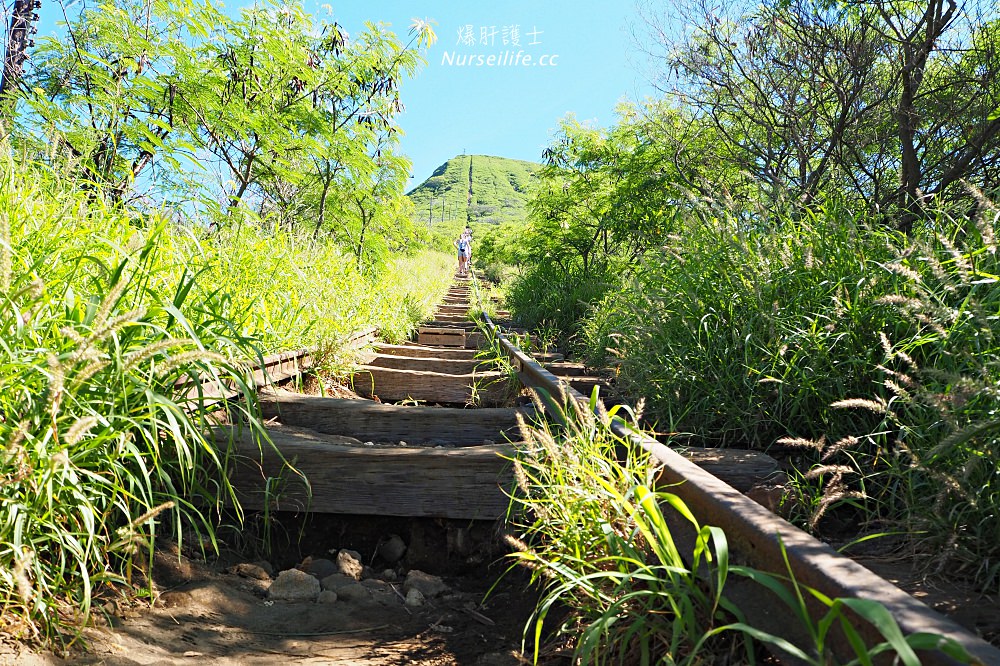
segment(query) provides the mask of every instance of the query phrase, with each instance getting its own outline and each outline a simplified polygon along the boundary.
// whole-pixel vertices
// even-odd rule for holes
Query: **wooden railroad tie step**
[[[604,396],[608,393],[610,386],[607,380],[601,377],[589,376],[569,376],[564,378],[573,388],[586,396],[590,396],[595,386],[600,388],[600,395]]]
[[[499,488],[510,488],[509,468],[506,459],[513,456],[515,444],[473,445],[455,448],[367,445],[354,438],[320,433],[301,428],[270,427],[267,433],[281,455],[267,445],[254,442],[246,429],[218,428],[215,437],[221,447],[234,438],[239,462],[230,478],[245,509],[264,510],[267,497],[265,489],[272,489],[271,509],[298,510],[305,509],[308,496],[303,479],[285,465],[285,460],[308,480],[312,495],[310,509],[317,512],[492,519],[501,516],[507,505]],[[686,458],[742,492],[775,473],[778,462],[763,453],[747,451],[696,448],[683,451]]]
[[[484,361],[473,359],[452,359],[429,357],[416,357],[385,354],[377,354],[372,358],[365,361],[367,365],[384,368],[421,371],[457,375],[464,375],[488,369]]]
[[[533,419],[533,409],[493,408],[470,409],[378,404],[368,400],[342,399],[303,395],[282,391],[261,392],[260,404],[264,419],[279,419],[283,424],[307,428],[321,433],[345,435],[368,441],[405,441],[411,444],[431,443],[453,445],[487,441],[500,442],[519,437],[517,413]]]
[[[446,328],[438,326],[438,327],[421,326],[418,330],[417,343],[424,345],[438,345],[452,347],[466,347],[466,333],[463,329],[451,327]]]
[[[384,402],[411,400],[434,403],[470,404],[477,400],[484,404],[495,404],[509,394],[504,374],[496,371],[457,374],[388,368],[366,365],[357,369],[352,378],[354,390],[360,395],[367,397],[376,396]]]
[[[325,513],[493,520],[505,515],[509,502],[504,491],[512,486],[509,458],[513,451],[509,445],[486,445],[462,448],[442,448],[383,446],[351,446],[326,439],[320,433],[287,432],[275,427],[268,434],[280,452],[253,442],[246,432],[235,434],[237,461],[229,478],[244,509],[306,510]],[[220,430],[215,437],[224,446],[234,434]]]
[[[555,375],[564,377],[571,376],[583,376],[587,374],[586,367],[581,363],[557,361],[544,364],[544,368]]]
[[[447,327],[421,327],[418,331],[416,342],[420,345],[431,346],[456,347],[477,350],[484,344],[485,338],[483,334],[476,331],[467,331],[463,328]]]
[[[477,328],[475,323],[463,318],[449,318],[445,319],[436,319],[426,323],[419,327],[419,330],[430,329],[459,329],[468,332],[474,332]]]
[[[412,343],[403,345],[393,345],[383,344],[375,347],[375,352],[379,354],[415,357],[430,357],[444,359],[452,359],[471,360],[475,358],[476,351],[472,349],[447,349],[438,347],[424,346]]]
[[[680,454],[711,474],[742,492],[747,491],[756,484],[774,476],[779,471],[779,462],[764,452],[732,449],[689,447],[677,450]]]

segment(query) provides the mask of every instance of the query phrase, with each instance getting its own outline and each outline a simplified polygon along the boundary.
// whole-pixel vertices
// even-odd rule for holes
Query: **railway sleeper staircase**
[[[353,375],[354,389],[363,399],[334,398],[300,394],[275,388],[260,393],[260,403],[274,448],[260,446],[247,432],[230,427],[217,430],[219,441],[236,440],[238,461],[231,479],[243,508],[387,516],[495,520],[506,514],[513,480],[510,462],[518,434],[518,415],[531,419],[533,406],[498,406],[511,401],[505,376],[476,358],[476,349],[484,340],[469,318],[470,290],[467,280],[458,279],[436,310],[432,321],[418,329],[415,341],[400,345],[380,344]],[[691,448],[684,455],[742,491],[776,471],[777,463],[771,457],[755,452]],[[535,354],[537,361],[587,395],[596,384],[607,388],[606,376],[591,375],[582,364],[565,362],[559,354]]]

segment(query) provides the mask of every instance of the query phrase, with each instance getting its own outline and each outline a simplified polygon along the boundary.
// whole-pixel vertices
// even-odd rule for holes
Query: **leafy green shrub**
[[[246,327],[260,337],[268,352],[312,345],[334,343],[361,329],[374,325],[387,340],[397,341],[406,337],[417,323],[428,316],[434,304],[441,298],[451,280],[452,257],[442,253],[424,252],[413,257],[397,256],[365,276],[359,274],[352,258],[330,240],[315,240],[303,234],[279,230],[263,231],[258,227],[247,225],[234,232],[224,232],[202,244],[201,250],[212,253],[210,284],[226,284],[235,303],[247,313]]]

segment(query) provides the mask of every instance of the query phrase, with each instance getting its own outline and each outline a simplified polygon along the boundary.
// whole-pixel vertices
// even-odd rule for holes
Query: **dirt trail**
[[[22,666],[74,664],[120,666],[194,664],[205,661],[223,665],[303,664],[307,663],[383,665],[408,664],[501,666],[520,663],[517,655],[524,620],[530,609],[513,580],[481,606],[486,579],[480,575],[444,579],[452,590],[419,608],[407,607],[385,586],[372,584],[370,597],[325,603],[313,601],[272,601],[266,598],[269,581],[259,581],[205,565],[163,557],[177,565],[170,576],[188,579],[169,589],[161,590],[152,609],[116,607],[110,626],[86,629],[84,636],[89,649],[62,659],[53,655],[22,653],[0,643],[0,665]]]

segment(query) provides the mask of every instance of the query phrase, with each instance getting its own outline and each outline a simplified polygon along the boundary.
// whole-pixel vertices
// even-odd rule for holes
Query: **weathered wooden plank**
[[[454,347],[463,348],[468,346],[468,341],[464,331],[458,330],[457,332],[441,333],[426,332],[422,331],[418,332],[417,342],[422,345],[437,345],[447,347]]]
[[[435,324],[433,323],[423,324],[417,327],[417,333],[435,333],[439,335],[446,335],[450,334],[454,335],[458,335],[465,332],[464,328],[460,326],[455,326],[451,324]]]
[[[589,376],[571,376],[565,379],[575,389],[585,395],[589,396],[595,386],[599,386],[601,395],[607,394],[610,387],[607,380],[601,377]]]
[[[378,404],[371,401],[320,397],[279,391],[262,393],[260,399],[261,410],[265,419],[278,419],[284,424],[307,428],[323,433],[346,435],[367,441],[405,441],[412,444],[431,443],[453,445],[489,442],[502,442],[508,437],[518,437],[517,413],[531,414],[532,410],[520,410],[505,408],[489,408],[469,409]]]
[[[463,349],[443,349],[439,347],[421,346],[414,343],[401,345],[392,345],[384,344],[376,347],[375,351],[380,354],[416,357],[430,357],[446,359],[459,359],[470,360],[475,358],[476,350]]]
[[[477,332],[466,333],[465,347],[468,349],[478,349],[485,344],[486,338],[481,332]]]
[[[237,461],[229,477],[244,509],[264,509],[269,503],[272,510],[305,510],[326,513],[492,520],[503,516],[509,503],[503,489],[511,487],[512,477],[506,457],[511,454],[510,447],[497,445],[453,449],[404,447],[353,447],[332,445],[312,438],[286,434],[271,434],[281,453],[243,440],[237,447]],[[288,469],[289,464],[300,472],[301,477]],[[269,498],[265,490],[278,491]]]
[[[419,327],[418,331],[425,332],[435,332],[431,329],[446,330],[461,330],[468,333],[477,330],[477,325],[469,320],[459,318],[454,320],[450,319],[444,320],[437,319],[427,322]]]
[[[585,364],[570,362],[553,362],[544,364],[545,369],[557,376],[567,377],[568,376],[583,376],[587,374]]]
[[[477,369],[484,370],[491,369],[484,361],[473,359],[450,359],[430,357],[415,357],[385,354],[376,354],[373,358],[366,360],[366,364],[377,367],[440,373],[457,375],[474,373]]]
[[[507,393],[504,378],[501,372],[491,371],[458,375],[387,368],[366,365],[358,368],[353,375],[353,387],[358,394],[367,397],[377,396],[382,402],[412,400],[436,403],[457,403],[472,404],[475,400],[487,404],[493,404]]]
[[[748,491],[752,486],[773,476],[779,469],[779,462],[764,452],[732,449],[689,447],[677,450],[680,454],[703,469],[742,492]]]

